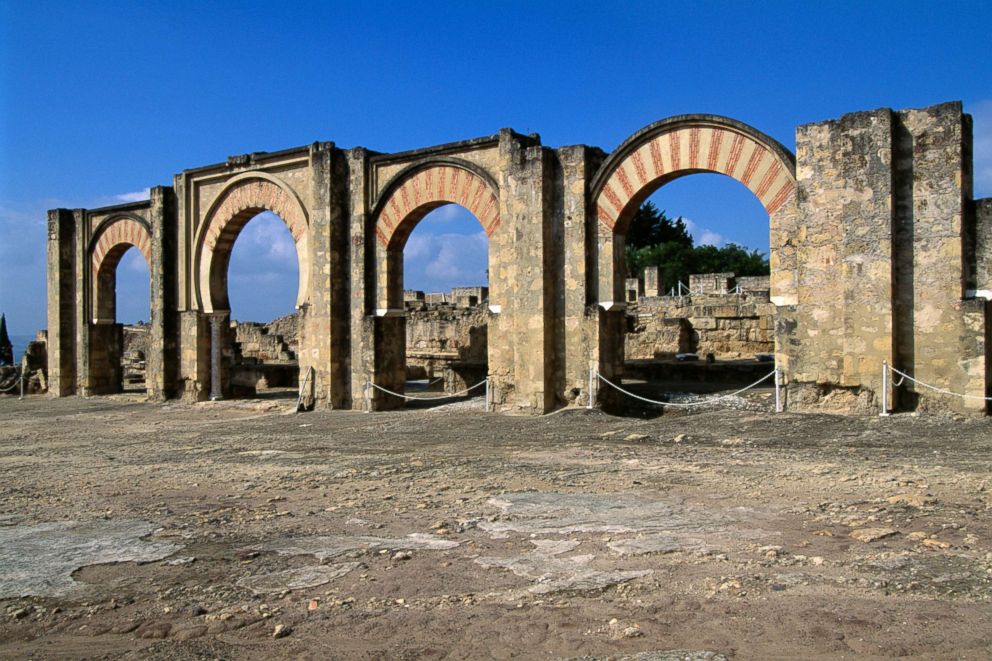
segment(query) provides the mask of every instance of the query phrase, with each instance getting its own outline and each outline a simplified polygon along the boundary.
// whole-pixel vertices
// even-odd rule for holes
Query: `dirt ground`
[[[436,408],[372,414],[327,411],[286,415],[287,401],[149,404],[120,398],[66,399],[0,398],[0,656],[7,658],[599,659],[938,658],[986,659],[992,656],[992,474],[992,421],[900,415],[884,419],[734,410],[624,417],[576,409],[536,418],[484,414],[476,400]]]

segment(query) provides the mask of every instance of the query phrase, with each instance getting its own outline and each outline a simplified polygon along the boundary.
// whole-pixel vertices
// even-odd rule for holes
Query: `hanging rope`
[[[893,382],[893,387],[899,386],[907,379],[912,382],[923,387],[942,394],[958,397],[964,399],[969,399],[983,401],[992,401],[992,397],[986,397],[982,396],[957,393],[928,384],[917,379],[889,365],[889,369],[894,373],[903,377],[897,382]]]
[[[773,371],[751,384],[741,389],[728,394],[689,403],[663,402],[649,399],[635,394],[627,390],[608,380],[597,371],[596,375],[600,380],[609,385],[618,391],[631,397],[647,403],[662,406],[668,406],[688,408],[705,405],[722,400],[731,398],[753,388],[772,377],[776,374],[776,370]]]
[[[435,401],[454,398],[462,396],[483,385],[488,382],[488,378],[472,386],[456,393],[439,396],[426,397],[420,396],[411,396],[391,391],[376,384],[370,383],[371,387],[379,390],[390,395],[402,398],[406,400],[419,401]]]
[[[9,392],[15,389],[21,381],[23,377],[21,375],[17,375],[10,383],[9,386],[3,387],[5,386],[0,386],[0,392]]]

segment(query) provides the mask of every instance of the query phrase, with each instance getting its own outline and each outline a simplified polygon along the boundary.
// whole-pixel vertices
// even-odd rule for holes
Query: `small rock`
[[[674,437],[672,439],[674,443],[680,443],[687,439],[687,435],[683,433],[684,434],[679,434]]]
[[[312,612],[318,610],[319,606],[319,599],[311,599],[308,604],[307,610]]]
[[[171,623],[167,622],[156,622],[143,625],[137,629],[137,636],[142,639],[163,639],[167,637],[172,627]]]
[[[732,447],[741,446],[745,444],[745,440],[739,437],[730,438],[724,439],[720,442],[721,446],[728,447]]]
[[[180,641],[184,641],[198,638],[208,633],[208,625],[196,625],[174,631],[172,637],[174,639]]]
[[[276,624],[272,633],[272,637],[276,639],[283,638],[291,634],[293,629],[282,624]]]
[[[139,620],[136,621],[126,622],[118,625],[112,628],[111,632],[115,634],[127,634],[133,632],[143,623]]]
[[[911,494],[899,494],[887,498],[887,502],[894,505],[903,504],[918,508],[934,503],[935,499],[919,495]]]
[[[642,441],[649,438],[648,434],[636,433],[631,433],[624,438],[625,441],[631,441],[633,442]]]
[[[862,528],[850,532],[848,537],[864,543],[869,543],[899,534],[896,530],[889,528]]]
[[[934,538],[930,538],[921,540],[921,545],[933,549],[946,549],[950,548],[951,544],[939,540]]]
[[[408,560],[412,558],[412,554],[408,551],[398,551],[392,556],[392,560]]]

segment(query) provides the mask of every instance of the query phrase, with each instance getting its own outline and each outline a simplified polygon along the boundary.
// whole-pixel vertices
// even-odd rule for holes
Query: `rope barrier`
[[[22,379],[19,375],[18,377],[11,381],[9,387],[0,387],[0,392],[9,392],[15,389]]]
[[[607,379],[597,371],[595,373],[598,379],[609,385],[618,391],[631,397],[647,403],[662,406],[668,406],[688,408],[705,405],[722,400],[731,398],[755,387],[759,384],[776,375],[778,370],[774,370],[757,381],[739,390],[728,394],[689,403],[663,402],[649,399],[635,394],[621,387]]]
[[[458,392],[441,396],[432,397],[412,396],[394,392],[378,385],[374,383],[368,383],[371,387],[393,396],[399,397],[406,400],[421,401],[434,401],[453,398],[462,396],[483,385],[488,383],[488,378],[470,387]]]
[[[986,397],[982,396],[957,393],[928,384],[917,379],[891,366],[887,366],[890,371],[903,377],[898,383],[892,383],[893,387],[900,386],[906,379],[923,387],[942,394],[954,396],[966,399],[970,399],[984,401],[992,401],[992,397]]]

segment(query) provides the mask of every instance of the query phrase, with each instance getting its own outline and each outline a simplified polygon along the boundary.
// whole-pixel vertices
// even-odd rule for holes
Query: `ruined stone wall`
[[[986,393],[985,302],[968,293],[968,281],[973,279],[976,236],[971,206],[970,120],[956,102],[917,110],[895,111],[883,109],[846,115],[842,118],[799,127],[797,137],[800,230],[797,235],[799,300],[794,308],[780,310],[779,327],[794,407],[812,405],[830,391],[847,390],[849,410],[876,410],[880,403],[882,365],[884,361],[934,386],[977,397]],[[895,399],[896,406],[980,412],[986,407],[981,401],[944,396],[903,384]]]
[[[774,320],[775,306],[769,302],[767,292],[757,294],[727,295],[714,294],[679,297],[648,297],[639,299],[636,305],[629,310],[635,325],[625,338],[625,355],[628,360],[672,357],[675,353],[692,352],[702,355],[711,354],[718,359],[752,358],[757,354],[774,353]]]
[[[895,112],[897,172],[897,228],[896,262],[898,266],[896,286],[897,367],[930,385],[975,397],[986,396],[985,300],[973,298],[975,220],[970,207],[972,193],[971,122],[958,102],[921,109]],[[987,404],[976,399],[949,398],[907,383],[899,394],[909,407],[983,411]]]
[[[684,115],[654,123],[634,133],[610,155],[585,145],[547,149],[536,134],[524,136],[505,128],[496,135],[396,154],[340,149],[328,141],[273,153],[253,153],[178,174],[173,188],[154,187],[147,201],[101,209],[55,210],[49,213],[49,370],[53,395],[96,394],[112,387],[117,341],[109,288],[121,246],[137,246],[151,263],[152,301],[148,356],[148,396],[205,400],[215,382],[230,383],[223,362],[214,374],[213,358],[231,353],[225,262],[241,226],[265,208],[281,215],[293,233],[301,269],[296,340],[301,374],[314,370],[312,400],[326,407],[394,408],[403,402],[375,392],[367,402],[368,383],[401,390],[407,376],[404,337],[420,338],[419,323],[403,314],[402,253],[405,238],[423,215],[445,203],[461,204],[478,216],[489,236],[490,291],[459,291],[454,299],[464,305],[488,303],[486,352],[494,410],[540,412],[595,399],[595,370],[607,378],[621,378],[625,351],[624,235],[628,218],[653,191],[676,178],[704,170],[732,176],[750,189],[770,213],[770,301],[751,297],[764,283],[739,279],[747,303],[695,300],[665,312],[680,321],[628,341],[630,358],[660,344],[720,355],[763,353],[772,333],[777,361],[788,387],[790,408],[801,408],[840,392],[848,410],[877,411],[885,361],[937,387],[979,398],[989,394],[989,307],[992,210],[988,201],[972,202],[971,125],[959,102],[915,110],[874,110],[798,127],[796,155],[753,127],[713,115]],[[940,396],[902,385],[894,403],[907,408],[943,408],[980,414],[986,404]],[[713,297],[730,288],[727,277],[690,283]],[[651,281],[650,294],[661,293],[665,283]]]
[[[290,347],[282,335],[272,332],[273,325],[252,322],[240,322],[236,321],[231,324],[235,332],[235,341],[238,357],[243,360],[262,362],[291,362],[296,360],[296,354]],[[286,329],[296,325],[291,323],[284,317],[279,320],[278,326]]]
[[[138,324],[136,325],[125,325],[123,328],[123,352],[126,357],[129,354],[140,354],[144,360],[149,350],[150,341],[148,324]]]
[[[485,365],[488,360],[487,326],[490,314],[485,307],[458,308],[444,304],[408,311],[406,327],[406,351],[408,368],[426,368],[429,374],[449,361],[464,361]]]

